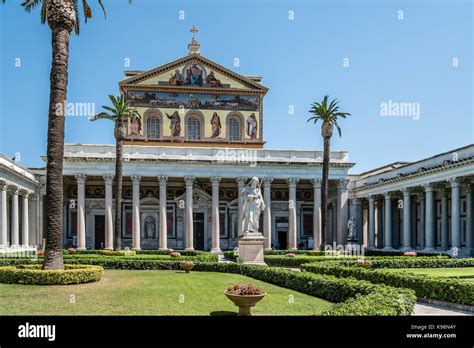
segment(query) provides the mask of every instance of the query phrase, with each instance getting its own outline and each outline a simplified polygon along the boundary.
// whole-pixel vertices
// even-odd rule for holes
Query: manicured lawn
[[[257,315],[315,315],[333,306],[330,302],[304,294],[239,275],[226,273],[194,272],[187,274],[181,271],[138,271],[106,270],[101,281],[87,284],[62,286],[40,286],[9,284],[0,284],[0,315],[234,315],[239,310],[222,294],[227,287],[235,284],[252,283],[266,291],[267,295],[251,312]]]
[[[439,277],[450,278],[470,282],[474,282],[474,267],[466,267],[464,268],[417,268],[395,269],[392,270],[396,271],[401,271],[413,273],[418,274],[422,274],[434,277]]]

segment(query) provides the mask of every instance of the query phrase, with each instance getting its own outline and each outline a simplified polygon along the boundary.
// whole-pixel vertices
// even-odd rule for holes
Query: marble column
[[[221,177],[211,177],[210,180],[212,187],[212,242],[211,253],[222,254],[220,247],[220,227],[219,204],[219,184],[221,180]]]
[[[448,180],[451,186],[451,248],[455,248],[460,249],[461,247],[461,231],[460,208],[460,182],[459,178],[452,178]]]
[[[473,190],[471,184],[465,184],[466,200],[466,246],[471,253],[474,247],[473,240],[474,236],[473,235],[474,231],[473,208]]]
[[[12,234],[11,247],[19,247],[19,207],[18,196],[21,190],[17,188],[13,188],[12,194],[11,221],[11,228]]]
[[[265,238],[264,247],[265,250],[272,250],[272,231],[271,226],[272,228],[271,217],[271,184],[274,178],[267,177],[263,177],[264,189],[264,201],[265,205],[263,225],[263,233]]]
[[[105,175],[103,176],[105,183],[105,243],[104,248],[107,250],[113,250],[113,231],[114,227],[113,218],[113,199],[112,188],[114,177],[114,175]]]
[[[242,221],[242,217],[243,211],[242,213],[243,203],[243,190],[245,186],[247,179],[246,177],[237,177],[236,180],[238,186],[237,190],[238,190],[238,233],[238,237],[245,231],[242,231],[242,226],[243,228]]]
[[[193,185],[196,177],[190,176],[186,176],[184,178],[186,190],[185,198],[186,196],[185,209],[185,232],[186,236],[185,241],[185,250],[194,250],[193,235]]]
[[[314,203],[313,210],[313,250],[323,250],[324,246],[321,243],[321,187],[322,179],[316,178],[311,180],[313,187],[313,199]]]
[[[289,236],[288,241],[289,239],[288,248],[290,250],[297,250],[297,225],[296,202],[296,187],[299,180],[298,178],[288,178],[287,181],[289,188],[289,225],[288,232]]]
[[[347,234],[348,212],[347,207],[348,197],[348,193],[347,188],[350,181],[346,179],[342,179],[338,181],[337,188],[337,205],[338,203],[337,210],[337,237],[336,235],[337,244],[346,244],[347,240]]]
[[[441,249],[444,250],[448,250],[449,248],[449,223],[448,218],[449,214],[448,197],[448,191],[444,188],[440,190],[441,204]]]
[[[426,216],[425,209],[425,195],[422,193],[417,193],[417,198],[420,204],[419,230],[418,231],[418,243],[420,248],[424,248],[425,246],[425,214]]]
[[[85,190],[86,174],[76,174],[75,177],[78,185],[77,190],[77,250],[86,250],[86,242],[85,219]]]
[[[385,203],[384,208],[385,206],[384,229],[384,250],[392,250],[392,207],[391,196],[390,192],[385,192],[384,195]]]
[[[368,201],[368,217],[369,223],[368,221],[369,229],[369,240],[368,247],[371,248],[375,248],[375,200],[374,196],[369,196]]]
[[[356,219],[356,238],[360,245],[364,245],[363,234],[363,218],[362,203],[362,199],[360,198],[355,198],[354,201],[354,212]]]
[[[7,221],[8,217],[7,212],[7,204],[8,206],[7,194],[8,186],[5,181],[0,181],[0,247],[6,248],[8,245],[8,226]]]
[[[139,250],[141,249],[140,212],[140,184],[141,176],[137,175],[131,176],[132,186],[132,250]]]
[[[159,199],[160,219],[159,242],[159,250],[167,250],[167,186],[168,176],[158,176],[159,186],[160,187],[159,192]]]
[[[29,247],[29,198],[30,192],[26,191],[22,191],[22,246],[25,247]]]
[[[401,190],[403,195],[403,227],[402,246],[402,250],[406,251],[411,249],[411,188],[405,188]]]
[[[435,229],[434,212],[435,214],[434,207],[434,201],[433,188],[432,184],[428,183],[423,185],[425,193],[425,246],[424,251],[434,251],[435,243]]]

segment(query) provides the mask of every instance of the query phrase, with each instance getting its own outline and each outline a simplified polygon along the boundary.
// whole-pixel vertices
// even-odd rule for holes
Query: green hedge
[[[378,284],[384,284],[395,287],[413,289],[418,297],[469,305],[474,305],[474,284],[451,279],[432,277],[425,275],[416,274],[399,271],[379,269],[367,269],[353,264],[348,266],[346,262],[319,262],[317,263],[305,264],[301,266],[301,271],[325,275],[340,277],[344,279],[353,279],[366,280]],[[454,258],[447,261],[456,261]]]
[[[138,253],[134,250],[78,250],[77,249],[75,253],[69,253],[66,249],[65,254],[66,255],[87,255],[91,254],[95,255],[114,256],[134,256]]]
[[[270,266],[281,267],[298,267],[306,263],[311,263],[317,261],[326,261],[341,260],[342,258],[355,260],[357,257],[331,256],[317,256],[297,255],[294,257],[289,257],[278,255],[265,255],[264,258],[265,263]]]
[[[388,250],[370,249],[366,249],[365,252],[365,256],[403,256],[404,252],[405,251],[395,250]],[[417,254],[416,257],[421,257],[426,256],[430,257],[437,256],[444,256],[449,257],[447,253],[445,252],[432,252],[416,251]]]
[[[64,285],[85,283],[90,282],[94,282],[100,280],[103,274],[103,268],[98,266],[84,265],[65,265],[65,270],[42,270],[40,265],[33,265],[21,265],[0,267],[0,283],[15,283],[41,285]]]
[[[373,262],[373,268],[432,268],[455,267],[474,267],[474,258],[455,259],[451,259],[445,256],[437,257],[423,257],[403,256],[401,257],[369,257],[367,258]]]

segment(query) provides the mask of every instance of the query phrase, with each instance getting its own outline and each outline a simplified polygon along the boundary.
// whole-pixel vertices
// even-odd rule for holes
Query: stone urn
[[[180,266],[186,273],[190,273],[190,271],[194,268],[195,264],[192,262],[186,261],[182,261],[181,263],[180,261]]]
[[[234,303],[239,309],[239,316],[251,316],[251,307],[253,307],[261,300],[266,296],[266,292],[262,292],[259,294],[244,294],[246,295],[232,293],[229,289],[224,292],[226,297]]]

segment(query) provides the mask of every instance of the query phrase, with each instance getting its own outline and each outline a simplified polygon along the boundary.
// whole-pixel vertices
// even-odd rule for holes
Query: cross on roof
[[[193,34],[193,40],[195,40],[195,35],[198,31],[198,29],[193,25],[191,29],[190,28],[190,32],[194,33]]]

